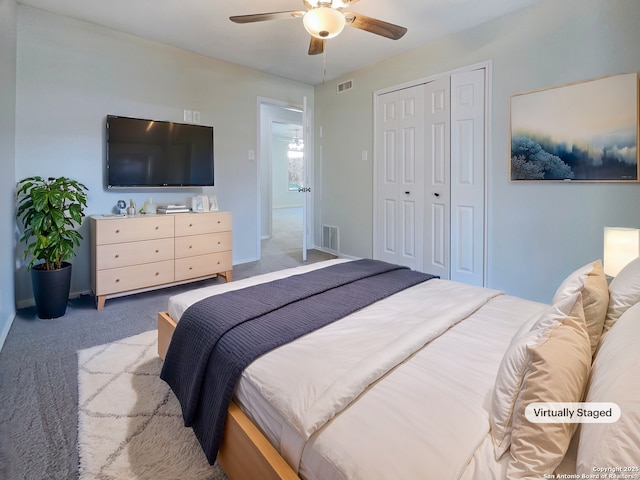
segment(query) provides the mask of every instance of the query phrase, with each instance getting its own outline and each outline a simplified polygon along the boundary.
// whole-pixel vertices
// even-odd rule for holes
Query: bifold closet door
[[[484,285],[485,190],[485,68],[451,75],[451,231],[451,254],[450,279],[479,286]]]
[[[377,158],[375,174],[376,203],[374,209],[374,258],[407,266],[417,270],[423,270],[423,250],[422,239],[424,226],[424,87],[420,85],[413,87],[399,90],[378,96],[376,110],[376,146]]]
[[[376,151],[374,175],[374,258],[401,264],[448,279],[476,285],[484,285],[485,251],[485,170],[486,118],[485,67],[474,70],[450,74],[422,84],[378,95],[376,101]]]

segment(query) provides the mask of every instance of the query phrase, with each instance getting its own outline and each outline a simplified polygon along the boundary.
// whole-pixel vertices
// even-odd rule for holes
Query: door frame
[[[373,254],[378,250],[378,226],[376,221],[378,212],[377,193],[378,171],[378,163],[380,156],[377,145],[378,126],[376,120],[378,111],[378,100],[381,95],[395,91],[413,87],[433,81],[443,77],[458,73],[481,69],[485,69],[485,106],[484,153],[485,157],[484,180],[485,189],[484,202],[483,256],[484,254],[483,284],[488,285],[489,250],[488,246],[489,216],[489,198],[491,190],[490,177],[490,160],[492,153],[492,133],[491,129],[492,125],[492,60],[485,61],[413,80],[385,88],[374,90],[372,98],[373,118],[373,234]]]
[[[263,185],[267,184],[271,189],[272,178],[271,157],[266,153],[270,151],[270,146],[263,143],[270,143],[271,139],[270,133],[272,117],[263,117],[261,106],[266,106],[286,110],[294,109],[303,113],[301,123],[303,129],[307,129],[307,136],[304,140],[305,144],[305,166],[309,186],[313,184],[313,153],[314,149],[313,132],[311,125],[304,127],[304,104],[294,104],[289,102],[258,96],[257,101],[257,133],[256,166],[258,195],[257,196],[257,233],[256,244],[257,258],[261,260],[261,249],[263,214],[264,205],[263,196],[267,193],[271,199],[270,191],[264,192]],[[314,189],[312,188],[310,193],[306,193],[306,207],[302,207],[306,212],[306,224],[302,227],[306,233],[306,245],[313,245],[310,241],[312,241],[314,232]],[[307,105],[307,120],[310,124],[312,120],[312,108]],[[267,142],[262,141],[265,127],[269,138]],[[268,162],[267,169],[262,169],[264,162]],[[269,205],[269,212],[273,206]],[[303,250],[303,244],[299,247]]]

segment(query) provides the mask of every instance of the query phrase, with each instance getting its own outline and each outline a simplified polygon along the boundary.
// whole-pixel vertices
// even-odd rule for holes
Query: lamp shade
[[[614,277],[630,262],[640,256],[640,229],[617,227],[604,227],[604,268],[605,274]]]
[[[338,35],[343,29],[345,25],[345,16],[339,11],[329,7],[318,7],[306,12],[303,18],[303,23],[306,30],[313,36],[320,39],[329,39]]]

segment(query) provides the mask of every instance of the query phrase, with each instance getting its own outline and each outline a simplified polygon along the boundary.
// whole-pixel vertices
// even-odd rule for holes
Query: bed
[[[636,347],[640,334],[640,272],[640,260],[629,265],[608,286],[599,261],[589,263],[567,276],[549,305],[518,298],[493,290],[435,278],[413,285],[258,357],[244,369],[233,393],[217,458],[231,479],[295,479],[316,480],[361,479],[445,479],[561,478],[562,474],[594,475],[600,472],[623,472],[640,479],[640,454],[633,440],[640,438],[640,356]],[[164,359],[175,331],[186,310],[205,298],[288,278],[304,279],[303,274],[338,265],[351,266],[350,260],[336,259],[182,293],[170,298],[167,311],[158,313],[158,354]],[[619,406],[622,415],[616,423],[541,423],[528,421],[524,409],[531,402],[582,402]]]

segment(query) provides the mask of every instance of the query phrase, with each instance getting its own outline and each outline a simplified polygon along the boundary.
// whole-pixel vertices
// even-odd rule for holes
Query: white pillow
[[[640,467],[640,303],[625,311],[607,334],[603,338],[599,349],[594,360],[586,398],[587,402],[612,402],[618,405],[621,411],[620,419],[614,423],[582,423],[580,428],[577,458],[577,474],[593,475],[593,467],[613,466],[626,467]],[[614,472],[639,476],[640,472]]]
[[[560,323],[550,327],[548,335],[544,341],[537,345],[527,347],[530,360],[514,407],[512,423],[510,454],[506,477],[510,480],[540,478],[549,478],[562,461],[568,449],[577,424],[573,423],[535,423],[528,420],[525,415],[525,409],[529,404],[537,402],[578,402],[582,399],[592,360],[590,341],[585,323],[583,306],[579,296],[571,311]]]
[[[516,403],[519,393],[532,360],[533,349],[542,344],[548,339],[553,329],[562,324],[576,307],[576,304],[582,312],[582,305],[579,301],[581,293],[575,293],[566,296],[547,308],[539,317],[529,331],[521,329],[513,338],[501,361],[494,388],[490,416],[491,432],[495,456],[497,460],[510,448],[511,442],[513,416],[517,407]]]
[[[627,264],[611,282],[609,286],[610,297],[607,314],[604,325],[604,332],[608,331],[622,314],[632,306],[640,301],[640,256],[628,264]]]
[[[563,297],[579,292],[582,294],[582,298],[585,320],[590,339],[592,356],[594,354],[600,340],[607,311],[609,302],[609,291],[601,260],[597,260],[586,265],[571,273],[562,283],[557,290],[551,303],[555,303]]]

